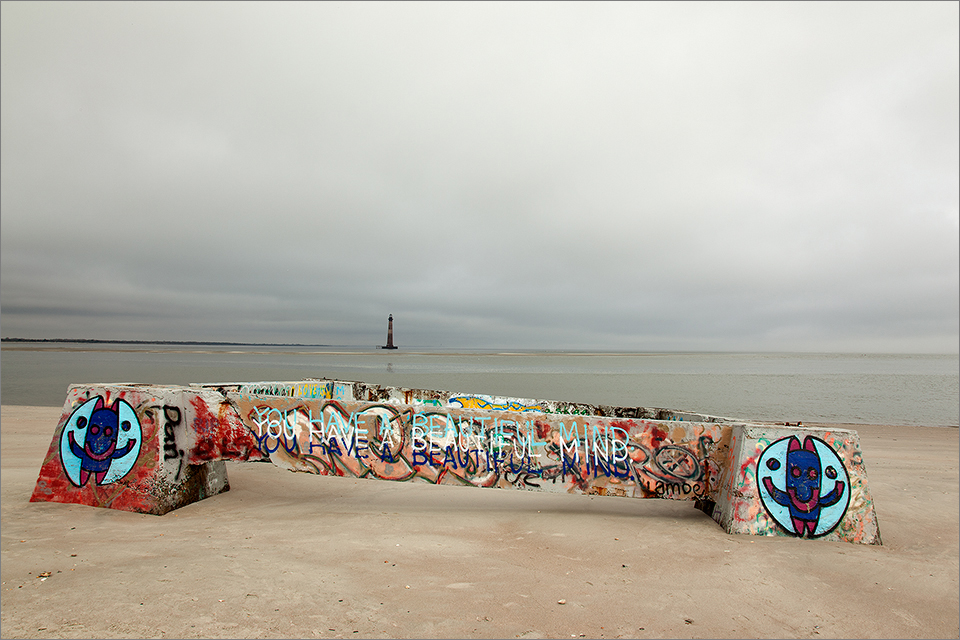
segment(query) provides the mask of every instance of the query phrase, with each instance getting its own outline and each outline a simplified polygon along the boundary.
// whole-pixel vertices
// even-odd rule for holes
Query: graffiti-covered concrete
[[[785,428],[766,425],[737,425],[732,428],[731,439],[715,504],[700,505],[729,532],[763,535],[773,530],[790,535],[880,544],[880,532],[863,462],[859,437],[856,431],[840,429]]]
[[[641,420],[453,408],[373,402],[257,397],[228,394],[260,448],[274,463],[296,471],[392,480],[619,496],[694,499],[713,494],[719,484],[719,467],[715,459],[722,454],[723,428],[715,423],[668,423]]]
[[[262,382],[197,384],[193,387],[238,392],[242,394],[342,400],[361,400],[403,404],[426,405],[489,410],[503,410],[574,415],[588,415],[674,421],[715,422],[738,422],[736,419],[702,414],[690,411],[634,406],[630,407],[562,401],[494,396],[479,394],[388,386],[359,382],[309,378],[301,381],[289,382],[266,381]]]
[[[71,387],[32,499],[69,502],[160,514],[228,488],[223,460],[265,460],[292,471],[382,480],[578,494],[693,501],[731,533],[791,536],[879,544],[879,533],[856,433],[752,425],[727,419],[676,411],[669,420],[647,418],[649,410],[383,387],[337,381],[304,381],[296,383],[241,383],[187,387],[120,385]]]
[[[43,463],[31,500],[74,503],[161,515],[174,509],[229,489],[224,460],[247,460],[266,459],[257,448],[256,441],[221,394],[201,389],[140,385],[73,385],[69,390],[55,434]]]

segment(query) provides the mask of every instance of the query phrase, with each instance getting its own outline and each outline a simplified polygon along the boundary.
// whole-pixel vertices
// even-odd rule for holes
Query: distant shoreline
[[[65,339],[61,338],[51,339],[32,339],[0,337],[0,343],[72,343],[95,344],[152,344],[175,345],[209,345],[232,346],[276,346],[299,347],[329,347],[337,345],[290,343],[259,343],[212,341],[182,341],[160,340],[124,340],[102,339]]]

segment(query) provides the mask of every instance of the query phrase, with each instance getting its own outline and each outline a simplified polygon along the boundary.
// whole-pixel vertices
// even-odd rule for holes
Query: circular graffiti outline
[[[701,464],[694,454],[685,448],[674,445],[664,445],[659,447],[654,457],[654,463],[661,472],[670,478],[685,481],[697,481],[701,476]]]
[[[850,478],[846,468],[836,451],[824,441],[814,436],[806,435],[802,444],[797,436],[791,435],[777,440],[766,447],[758,458],[756,465],[756,477],[761,502],[768,515],[790,535],[814,538],[826,535],[837,527],[845,515],[850,503]],[[807,479],[811,468],[815,470],[818,483],[811,495],[801,495],[801,484],[812,485]],[[788,480],[788,474],[793,475],[794,479]]]
[[[106,485],[118,481],[130,472],[138,459],[142,443],[142,428],[135,410],[126,400],[116,399],[109,408],[101,395],[87,400],[75,409],[67,420],[61,433],[59,445],[60,461],[65,474],[72,484],[78,487],[84,487],[92,476],[96,485]]]

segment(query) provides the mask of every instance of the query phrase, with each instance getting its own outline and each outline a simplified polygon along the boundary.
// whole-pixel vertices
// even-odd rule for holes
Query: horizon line
[[[590,355],[645,354],[655,355],[672,354],[678,355],[689,354],[753,354],[848,355],[932,355],[955,356],[960,354],[950,351],[927,352],[875,351],[854,350],[850,351],[816,351],[720,349],[700,350],[678,349],[656,350],[657,349],[637,350],[560,347],[551,348],[505,347],[460,347],[413,345],[395,350],[412,354],[423,350],[432,351],[467,352],[479,351],[498,352],[502,355],[544,353],[579,355]],[[1,343],[53,343],[166,345],[201,346],[205,345],[222,346],[346,348],[367,348],[378,351],[384,348],[380,345],[370,344],[348,344],[292,343],[186,340],[147,340],[40,338],[0,337]]]

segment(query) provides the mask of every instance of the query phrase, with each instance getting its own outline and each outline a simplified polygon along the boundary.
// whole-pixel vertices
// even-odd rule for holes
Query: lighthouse
[[[388,320],[387,344],[380,348],[385,349],[397,349],[393,342],[393,318],[391,313]]]

